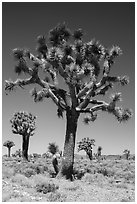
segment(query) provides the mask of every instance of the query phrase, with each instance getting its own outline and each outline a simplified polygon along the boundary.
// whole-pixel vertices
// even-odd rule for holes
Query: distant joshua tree
[[[22,152],[21,149],[18,149],[17,151],[16,149],[15,156],[21,157],[22,156]]]
[[[58,162],[56,154],[57,153],[59,152],[59,148],[58,145],[57,145],[54,143],[50,143],[49,142],[48,151],[53,154],[52,162],[54,169],[57,175],[59,171],[58,165]]]
[[[17,48],[12,51],[17,62],[15,69],[15,73],[19,75],[24,72],[28,78],[22,78],[14,81],[10,80],[5,80],[5,89],[6,93],[13,90],[18,87],[24,88],[24,86],[32,86],[39,85],[42,89],[38,91],[35,87],[31,93],[36,103],[42,101],[46,98],[51,98],[57,107],[57,115],[62,118],[65,111],[66,123],[66,130],[64,148],[61,167],[57,178],[64,177],[72,179],[73,175],[74,153],[78,121],[81,114],[88,114],[83,121],[87,124],[92,121],[93,123],[97,118],[97,114],[101,111],[109,113],[115,116],[118,121],[120,122],[128,120],[132,115],[132,111],[129,109],[124,109],[117,106],[117,102],[121,100],[121,93],[114,93],[112,96],[110,101],[98,100],[99,96],[106,95],[107,91],[112,90],[115,83],[117,83],[123,86],[129,83],[128,76],[111,76],[111,70],[117,57],[122,54],[120,47],[115,45],[110,48],[107,48],[101,45],[98,41],[94,40],[87,42],[83,41],[83,33],[82,29],[78,29],[72,32],[64,23],[58,25],[50,31],[48,37],[42,36],[38,36],[37,41],[37,49],[38,55],[34,56],[29,50]],[[59,86],[61,79],[64,81],[64,86]],[[42,75],[38,72],[44,73]]]
[[[126,149],[123,151],[123,152],[126,157],[127,161],[129,158],[130,154],[130,150]]]
[[[100,145],[97,150],[97,156],[100,157],[101,155],[102,147]]]
[[[87,138],[83,138],[82,141],[78,142],[78,152],[82,150],[84,150],[88,156],[91,161],[92,159],[92,146],[95,146],[94,142],[95,144],[95,140],[94,139],[90,139],[88,136]]]
[[[24,111],[18,111],[20,112],[16,112],[10,121],[12,125],[12,131],[14,134],[18,134],[22,136],[23,141],[22,146],[22,155],[24,159],[28,160],[28,154],[29,142],[30,136],[33,136],[34,135],[34,131],[36,127],[35,124],[35,122],[36,116],[34,116],[30,113],[28,113]]]
[[[15,146],[14,142],[9,140],[8,140],[4,142],[3,145],[4,146],[8,148],[8,157],[10,157],[10,152],[12,147]]]
[[[57,153],[58,151],[59,153],[59,149],[58,145],[57,145],[53,142],[54,143],[49,143],[48,148],[48,152],[52,153],[53,155]]]

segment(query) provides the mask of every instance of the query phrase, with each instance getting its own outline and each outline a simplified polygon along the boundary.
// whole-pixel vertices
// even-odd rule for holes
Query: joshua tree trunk
[[[8,157],[10,157],[11,148],[8,147]]]
[[[90,160],[92,160],[92,150],[86,152]]]
[[[30,138],[29,137],[31,136],[27,135],[23,135],[23,139],[22,150],[22,157],[26,160],[28,160],[28,154],[29,140]]]
[[[57,177],[58,178],[63,177],[67,177],[65,178],[73,180],[72,179],[73,172],[74,156],[75,140],[76,136],[77,124],[79,115],[78,114],[75,110],[69,110],[68,112],[67,110],[66,117],[67,122],[66,127],[66,134],[65,139],[64,150],[62,160],[61,168]]]
[[[55,155],[54,154],[52,161],[53,166],[56,173],[56,175],[57,175],[59,171],[58,166],[58,161]]]

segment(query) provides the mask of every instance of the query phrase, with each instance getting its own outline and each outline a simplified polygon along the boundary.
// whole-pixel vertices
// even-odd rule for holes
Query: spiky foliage
[[[84,150],[87,154],[88,155],[90,160],[92,159],[92,150],[94,145],[95,147],[95,140],[94,139],[90,139],[88,136],[87,138],[83,138],[79,143],[78,141],[78,152],[82,150]]]
[[[50,30],[49,35],[49,40],[52,45],[55,46],[61,45],[64,41],[66,41],[70,38],[71,34],[70,30],[67,28],[65,23],[61,24],[58,24],[54,29]]]
[[[48,50],[46,43],[46,41],[45,36],[39,36],[38,35],[37,40],[38,45],[36,49],[37,49],[38,53],[39,53],[43,56],[42,57],[46,58],[46,54]]]
[[[10,149],[14,146],[15,146],[14,142],[9,140],[8,140],[4,142],[3,145],[4,146],[8,148],[8,155],[10,158]]]
[[[55,154],[58,152],[59,152],[59,148],[57,144],[56,146],[56,143],[52,142],[54,143],[49,143],[48,147],[48,151],[54,155]]]
[[[34,131],[36,127],[35,120],[36,120],[36,116],[34,116],[30,113],[24,111],[20,111],[15,113],[10,121],[12,126],[12,131],[14,134],[25,135],[33,136],[34,135]]]

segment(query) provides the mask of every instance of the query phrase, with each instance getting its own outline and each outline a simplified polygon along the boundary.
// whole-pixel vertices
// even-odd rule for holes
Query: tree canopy
[[[111,76],[111,70],[117,57],[123,53],[119,46],[114,45],[110,48],[106,48],[97,41],[96,40],[92,40],[86,43],[83,39],[84,34],[81,28],[73,32],[63,23],[58,25],[50,31],[48,37],[42,35],[37,37],[37,49],[38,55],[34,56],[29,50],[17,48],[12,51],[17,64],[15,67],[15,73],[19,74],[23,73],[31,77],[24,79],[18,79],[14,82],[10,80],[5,80],[5,88],[6,92],[10,91],[18,87],[22,88],[26,85],[37,84],[42,88],[39,92],[35,86],[31,93],[35,102],[41,101],[45,98],[51,98],[57,106],[57,113],[59,117],[63,117],[63,112],[72,106],[76,106],[76,111],[80,113],[86,113],[89,115],[85,117],[84,122],[88,123],[91,121],[95,121],[97,117],[97,112],[101,110],[111,113],[116,117],[119,122],[126,121],[131,117],[132,113],[130,109],[125,109],[116,106],[116,103],[121,100],[121,93],[114,93],[111,98],[111,102],[101,101],[92,98],[100,95],[104,96],[108,90],[112,89],[114,84],[118,83],[123,86],[128,84],[129,80],[127,76]],[[59,88],[59,82],[58,78],[59,74],[68,87],[70,91]],[[43,79],[39,73],[41,69],[43,72]],[[32,67],[28,66],[30,65],[29,61],[32,61]]]
[[[8,140],[4,142],[3,145],[4,146],[8,148],[10,148],[16,145],[13,143],[15,142]]]
[[[36,127],[35,122],[36,116],[34,116],[30,113],[24,111],[20,111],[15,113],[10,121],[12,125],[12,132],[15,134],[23,135],[28,134],[26,135],[32,136],[34,135],[34,131]]]

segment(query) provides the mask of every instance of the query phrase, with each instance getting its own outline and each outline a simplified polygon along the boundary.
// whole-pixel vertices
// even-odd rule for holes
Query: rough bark
[[[53,157],[52,162],[54,169],[56,173],[56,175],[57,175],[59,171],[58,166],[58,161],[56,157]]]
[[[23,135],[23,139],[22,150],[22,155],[23,159],[28,160],[28,154],[29,140],[30,138],[29,137],[31,136],[27,135]]]
[[[76,111],[72,109],[72,110],[67,111],[66,116],[67,123],[66,124],[66,130],[65,141],[63,154],[61,167],[58,176],[57,174],[57,178],[65,177],[67,179],[71,179],[72,181],[73,176],[73,172],[74,156],[75,142],[77,126],[78,119],[79,115]]]
[[[93,156],[92,158],[92,151],[91,150],[86,152],[90,160],[92,160]]]
[[[11,148],[8,148],[8,157],[10,157],[10,154]]]

